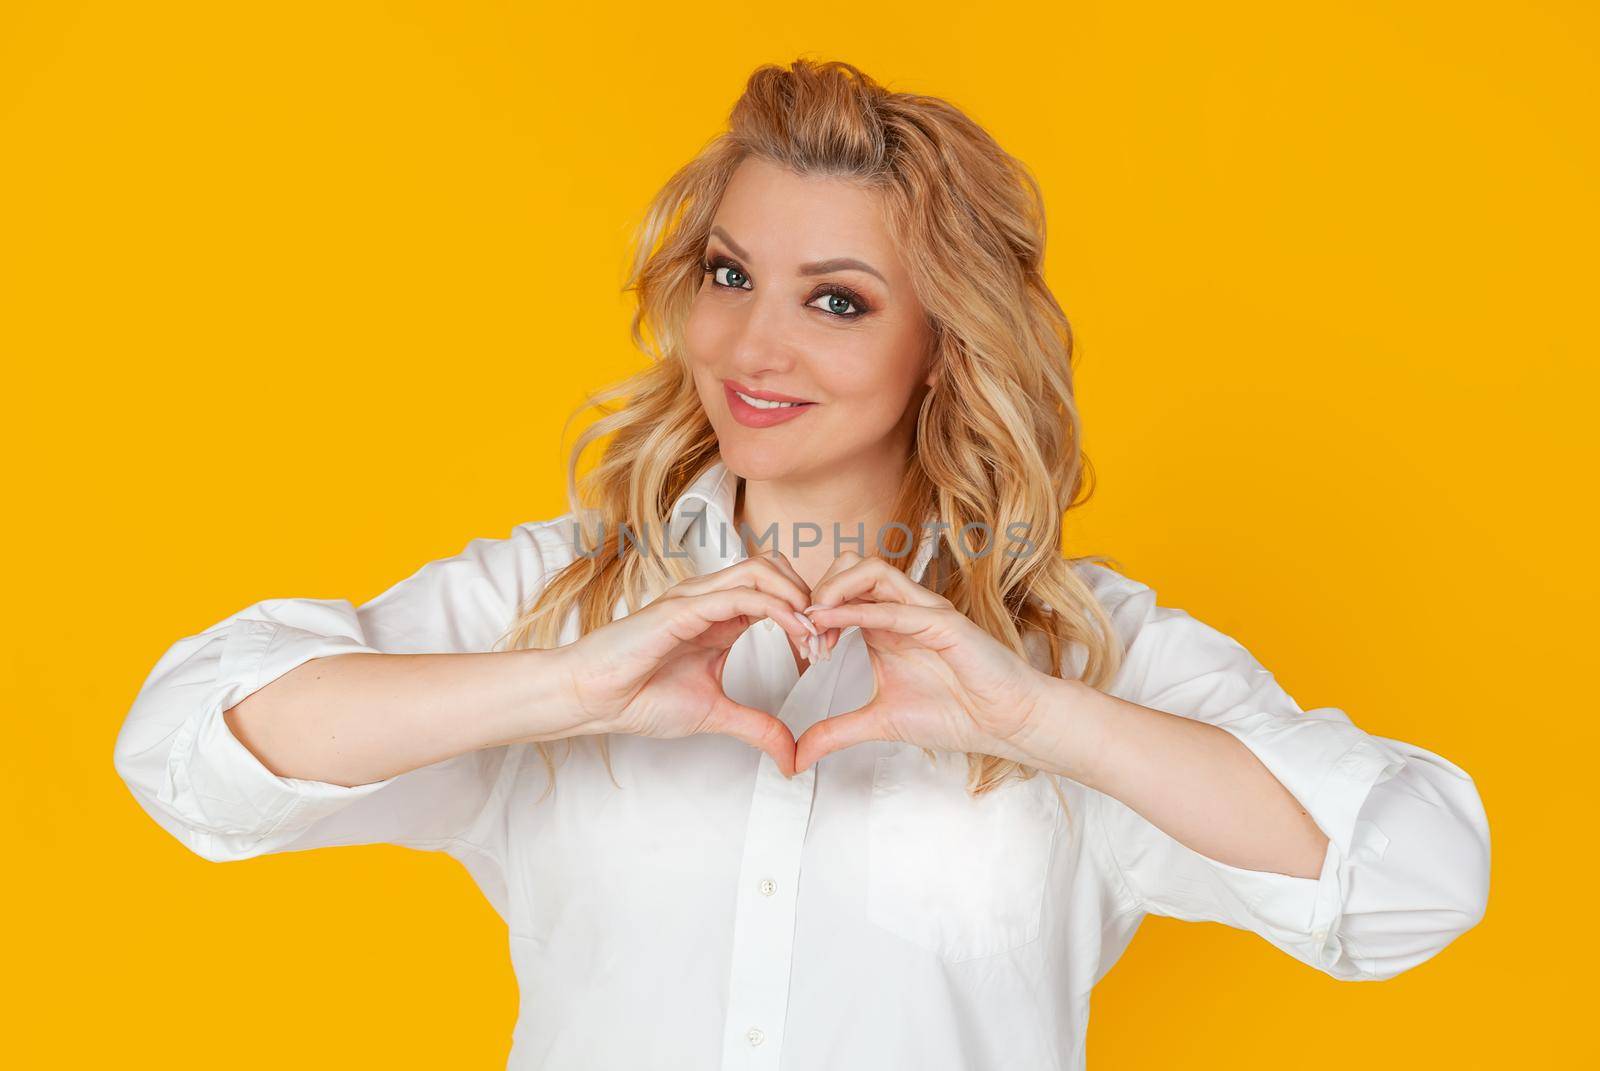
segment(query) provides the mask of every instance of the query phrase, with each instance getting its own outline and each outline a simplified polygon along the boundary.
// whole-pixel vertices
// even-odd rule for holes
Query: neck
[[[847,471],[818,475],[800,475],[769,480],[741,480],[734,520],[744,538],[748,553],[769,552],[775,547],[788,557],[808,586],[817,584],[843,549],[869,556],[881,553],[878,547],[879,530],[895,519],[892,514],[907,464],[903,454],[896,464],[859,464]]]

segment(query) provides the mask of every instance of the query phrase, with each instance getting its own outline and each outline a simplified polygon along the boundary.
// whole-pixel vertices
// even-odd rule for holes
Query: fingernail
[[[801,612],[808,613],[814,610],[820,609],[829,608],[820,604],[813,604],[807,607]]]
[[[807,637],[807,646],[809,653],[808,660],[814,663],[820,659],[819,638],[815,634]]]
[[[795,619],[813,635],[818,635],[818,628],[806,617],[801,612],[794,612]]]

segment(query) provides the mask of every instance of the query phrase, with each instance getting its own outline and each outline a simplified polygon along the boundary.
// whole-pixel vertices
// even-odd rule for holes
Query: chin
[[[801,456],[793,444],[769,445],[751,442],[750,429],[736,427],[731,435],[718,435],[719,451],[723,461],[731,473],[749,480],[764,481],[784,478],[804,469],[813,458]]]

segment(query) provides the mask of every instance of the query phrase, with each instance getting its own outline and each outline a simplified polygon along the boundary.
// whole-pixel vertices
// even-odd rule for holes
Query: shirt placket
[[[722,1063],[722,1069],[778,1069],[785,1035],[802,853],[815,795],[815,766],[789,779],[763,751],[758,764],[745,839],[736,900]],[[786,636],[775,626],[757,630],[764,669],[780,684],[786,679],[781,667],[787,662],[791,689],[778,715],[798,732],[816,716],[825,716],[836,666],[832,661],[818,664],[796,679]]]

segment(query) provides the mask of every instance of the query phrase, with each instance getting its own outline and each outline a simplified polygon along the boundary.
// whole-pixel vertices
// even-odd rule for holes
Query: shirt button
[[[1319,944],[1323,943],[1327,936],[1327,930],[1317,930],[1312,935],[1315,941]]]
[[[774,880],[769,878],[765,878],[760,882],[759,887],[760,892],[766,896],[770,896],[774,894],[776,889],[776,884]]]
[[[764,1032],[760,1028],[752,1027],[747,1032],[746,1037],[749,1044],[754,1047],[762,1044],[765,1038]]]

